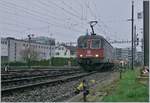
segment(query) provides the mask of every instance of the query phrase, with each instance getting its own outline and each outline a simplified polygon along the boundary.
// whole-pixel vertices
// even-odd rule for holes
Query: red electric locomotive
[[[92,33],[91,35],[87,35],[81,36],[79,37],[77,43],[78,41],[77,56],[79,65],[83,67],[86,70],[90,71],[95,70],[110,69],[113,65],[113,48],[109,42],[104,38],[102,36],[98,35],[95,34],[93,29],[93,25],[91,25],[92,29]]]

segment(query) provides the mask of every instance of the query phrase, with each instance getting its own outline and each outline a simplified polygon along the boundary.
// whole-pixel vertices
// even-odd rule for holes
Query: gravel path
[[[107,72],[103,73],[99,73],[93,74],[89,76],[84,77],[80,79],[68,82],[61,84],[59,84],[55,86],[44,86],[41,88],[35,88],[31,90],[25,91],[21,93],[18,92],[6,97],[1,97],[1,101],[4,102],[45,102],[64,101],[72,97],[73,96],[74,96],[73,92],[75,87],[80,83],[78,82],[84,79],[89,80],[96,79],[94,80],[98,81],[104,78],[110,79],[111,78],[113,73]]]

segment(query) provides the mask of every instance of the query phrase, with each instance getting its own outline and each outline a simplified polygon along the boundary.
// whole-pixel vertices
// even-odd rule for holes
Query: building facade
[[[1,61],[5,62],[8,61],[8,43],[7,39],[3,38],[1,40]]]
[[[30,42],[27,40],[23,40],[7,37],[9,38],[1,38],[1,59],[4,59],[2,60],[8,59],[6,60],[10,62],[17,61],[25,61],[26,58],[35,59],[35,60],[50,59],[52,57],[54,57],[55,53],[55,43],[51,44],[42,43],[31,40]]]
[[[57,46],[56,44],[55,51],[55,57],[64,58],[75,58],[76,56],[76,48],[73,46],[68,46],[60,44],[58,44]]]

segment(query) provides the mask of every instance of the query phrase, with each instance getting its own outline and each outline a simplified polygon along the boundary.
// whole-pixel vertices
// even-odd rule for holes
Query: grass
[[[140,72],[130,70],[126,71],[124,74],[123,72],[122,79],[118,81],[115,85],[115,86],[108,95],[104,97],[102,101],[107,102],[148,102],[149,98],[149,91],[148,86],[149,88],[148,84],[146,85],[140,84],[136,79],[136,78],[139,74],[138,73]]]

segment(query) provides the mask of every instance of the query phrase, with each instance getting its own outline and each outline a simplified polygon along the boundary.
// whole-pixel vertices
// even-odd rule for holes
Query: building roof
[[[2,38],[0,39],[13,40],[23,42],[29,43],[27,42],[29,42],[28,39],[17,39],[12,37],[8,37],[6,38]],[[34,43],[44,45],[51,45],[47,43],[37,42],[33,40],[31,40],[31,43]],[[55,45],[54,43],[53,45]]]

